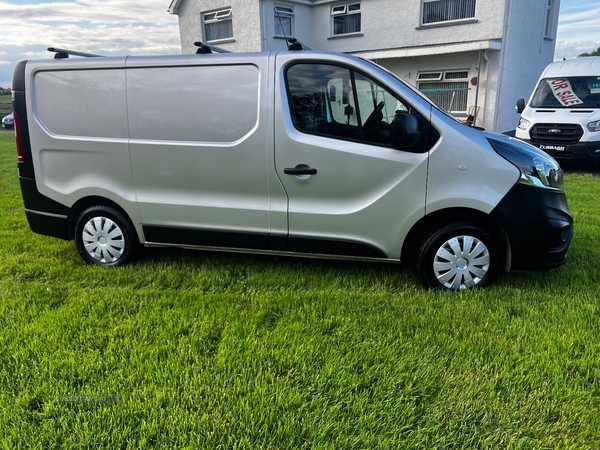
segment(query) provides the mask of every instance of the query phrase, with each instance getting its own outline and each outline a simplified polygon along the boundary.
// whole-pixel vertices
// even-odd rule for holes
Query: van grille
[[[548,142],[564,144],[575,144],[579,141],[583,134],[583,130],[579,124],[536,124],[530,132],[531,141],[535,143],[541,143]]]

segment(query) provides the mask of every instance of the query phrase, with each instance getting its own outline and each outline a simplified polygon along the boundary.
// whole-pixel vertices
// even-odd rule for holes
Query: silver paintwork
[[[109,218],[100,216],[91,218],[84,226],[82,232],[82,237],[83,243],[90,257],[103,264],[113,263],[119,260],[122,256],[125,245],[123,232],[119,226]]]
[[[87,196],[106,198],[119,205],[134,224],[141,243],[147,243],[141,226],[145,224],[353,240],[377,247],[398,262],[405,237],[418,220],[433,211],[459,206],[489,213],[517,181],[520,171],[493,151],[482,134],[437,112],[425,99],[390,74],[359,58],[329,52],[283,52],[145,57],[101,58],[31,61],[26,66],[26,86],[29,129],[37,187],[41,194],[69,207]],[[430,153],[420,154],[301,133],[292,124],[283,73],[290,64],[303,60],[339,64],[364,72],[432,120],[442,137]],[[305,179],[284,174],[282,169],[302,164],[318,169],[318,174]]]
[[[475,287],[480,283],[487,273],[489,269],[490,259],[490,254],[486,245],[480,240],[472,236],[462,235],[450,239],[443,243],[436,252],[433,263],[433,270],[436,277],[440,284],[449,289],[455,290]]]

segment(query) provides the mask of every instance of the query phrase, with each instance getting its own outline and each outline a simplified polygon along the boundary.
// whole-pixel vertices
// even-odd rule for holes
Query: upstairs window
[[[286,6],[274,5],[274,35],[282,37],[291,37],[294,35],[293,26],[294,10],[292,6]]]
[[[203,14],[204,30],[204,37],[206,41],[215,41],[233,38],[232,15],[232,9],[225,9],[219,11]]]
[[[333,35],[335,36],[355,33],[359,33],[361,30],[361,16],[360,3],[350,3],[333,6],[331,10]]]
[[[423,0],[422,7],[422,24],[428,24],[451,21],[463,19],[474,18],[475,16],[475,10],[476,0]]]

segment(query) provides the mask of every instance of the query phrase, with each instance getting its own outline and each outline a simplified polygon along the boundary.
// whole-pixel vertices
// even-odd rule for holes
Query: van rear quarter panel
[[[128,147],[125,58],[110,58],[34,61],[27,64],[26,75],[27,108],[32,152],[37,187],[40,193],[70,208],[79,199],[89,196],[103,196],[122,206],[136,224],[138,220]]]

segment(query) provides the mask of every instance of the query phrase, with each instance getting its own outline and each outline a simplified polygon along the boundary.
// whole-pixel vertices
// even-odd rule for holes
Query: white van
[[[600,57],[587,57],[551,63],[544,71],[526,106],[524,99],[518,99],[516,109],[521,116],[516,129],[515,136],[543,150],[554,157],[559,162],[571,161],[580,162],[591,168],[597,168],[600,161]]]
[[[342,54],[310,51],[265,52],[146,57],[75,58],[19,62],[13,83],[20,181],[28,221],[33,232],[72,240],[86,262],[108,266],[125,264],[135,256],[139,246],[172,246],[202,249],[407,263],[413,265],[424,285],[449,290],[485,286],[510,269],[543,269],[563,265],[572,234],[572,219],[563,190],[562,170],[551,157],[520,141],[460,124],[389,72],[369,61]]]

